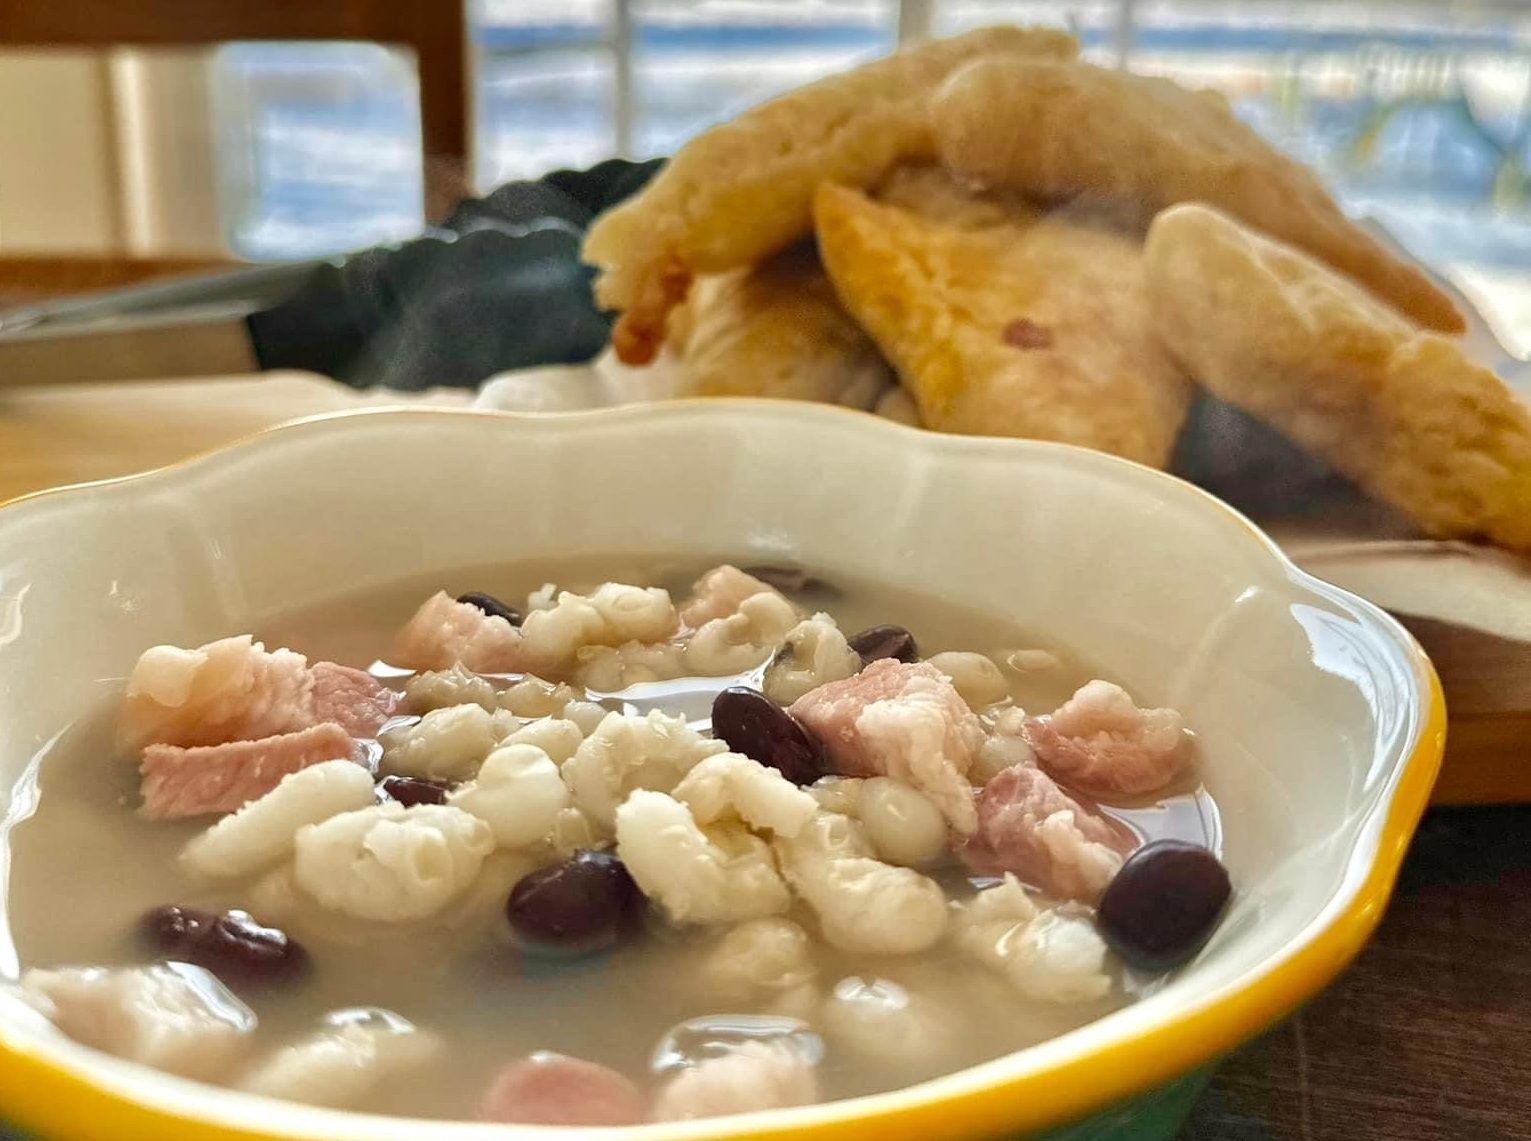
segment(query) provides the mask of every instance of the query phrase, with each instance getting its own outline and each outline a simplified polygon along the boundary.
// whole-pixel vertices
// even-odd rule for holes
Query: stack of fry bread
[[[1531,414],[1499,377],[1463,351],[1464,315],[1431,277],[1348,218],[1318,178],[1239,121],[1221,95],[1079,61],[1077,42],[1057,29],[992,27],[925,44],[784,94],[696,137],[637,195],[598,218],[585,239],[600,305],[617,313],[611,348],[628,366],[668,360],[683,395],[750,395],[837,402],[880,411],[936,431],[1056,440],[1170,468],[1194,401],[1213,401],[1273,431],[1298,465],[1317,461],[1434,537],[1472,539],[1531,552]]]

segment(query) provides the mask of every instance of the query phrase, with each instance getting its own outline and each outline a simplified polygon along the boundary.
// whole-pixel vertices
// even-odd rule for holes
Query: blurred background
[[[1355,3],[1348,0],[473,0],[460,16],[453,4],[236,1],[102,5],[94,0],[0,1],[0,260],[82,256],[164,264],[304,259],[412,235],[459,195],[614,155],[665,155],[697,131],[765,97],[913,39],[998,21],[1061,23],[1076,30],[1092,60],[1175,76],[1227,92],[1245,117],[1281,145],[1323,169],[1353,210],[1371,215],[1478,301],[1511,349],[1531,354],[1531,6],[1526,0]]]

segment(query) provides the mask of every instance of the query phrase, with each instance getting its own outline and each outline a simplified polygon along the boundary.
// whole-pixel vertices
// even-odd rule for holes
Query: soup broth
[[[521,875],[548,861],[502,851],[490,857],[466,899],[437,918],[395,927],[352,921],[295,904],[272,874],[212,884],[184,872],[177,854],[210,823],[207,818],[152,822],[138,815],[136,768],[113,742],[120,700],[92,709],[57,739],[39,768],[34,798],[19,794],[5,840],[11,852],[0,929],[0,969],[13,976],[35,966],[143,964],[156,958],[140,937],[139,917],[162,904],[247,910],[303,942],[312,964],[296,981],[234,988],[259,1018],[254,1053],[277,1048],[309,1033],[322,1013],[348,1007],[385,1007],[437,1036],[445,1047],[401,1080],[386,1082],[357,1109],[426,1118],[472,1118],[494,1073],[511,1060],[542,1049],[590,1060],[649,1085],[673,1028],[691,1019],[742,1015],[801,1020],[824,1041],[816,1076],[823,1101],[893,1089],[1027,1047],[1100,1017],[1128,1001],[1142,981],[1115,965],[1110,993],[1092,1001],[1058,1003],[1025,997],[1000,975],[946,941],[913,955],[868,957],[840,951],[815,937],[816,984],[727,1001],[710,991],[698,966],[717,939],[717,930],[673,925],[651,918],[638,936],[594,954],[544,955],[515,946],[504,919],[505,894]],[[386,661],[395,632],[431,592],[485,591],[514,602],[549,581],[581,594],[606,581],[666,587],[678,603],[707,564],[628,556],[587,557],[519,566],[474,567],[338,598],[320,607],[274,616],[252,632],[268,645],[368,670],[397,689],[409,676]],[[1075,662],[1064,645],[1042,644],[1001,615],[976,612],[936,596],[892,590],[874,581],[835,575],[832,582],[813,579],[788,595],[805,615],[825,610],[845,632],[895,622],[914,632],[922,656],[949,650],[977,651],[1000,663],[1014,703],[1033,713],[1052,711],[1091,678],[1111,679],[1100,663]],[[1218,810],[1192,773],[1148,799],[1103,807],[1145,839],[1176,838],[1221,851]],[[635,707],[681,711],[701,725],[712,696],[732,679],[711,677],[642,684],[627,694]],[[878,1030],[848,1028],[820,1014],[835,989],[857,988],[905,1012]],[[928,871],[955,899],[971,893],[976,877],[954,858]],[[796,903],[789,915],[814,932],[814,920]],[[617,709],[623,693],[604,699]]]

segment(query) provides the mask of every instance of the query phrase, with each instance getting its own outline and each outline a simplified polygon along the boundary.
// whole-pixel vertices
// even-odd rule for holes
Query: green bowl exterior
[[[1158,1087],[1102,1113],[1069,1126],[1042,1134],[1033,1134],[1012,1141],[1174,1141],[1211,1078],[1214,1067],[1206,1067]]]

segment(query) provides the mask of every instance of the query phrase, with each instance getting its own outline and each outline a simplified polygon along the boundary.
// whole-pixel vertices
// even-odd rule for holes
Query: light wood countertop
[[[128,475],[176,462],[286,421],[320,413],[394,405],[467,406],[473,394],[459,390],[415,394],[355,391],[321,376],[299,373],[268,373],[255,376],[0,389],[0,502],[50,487]]]

